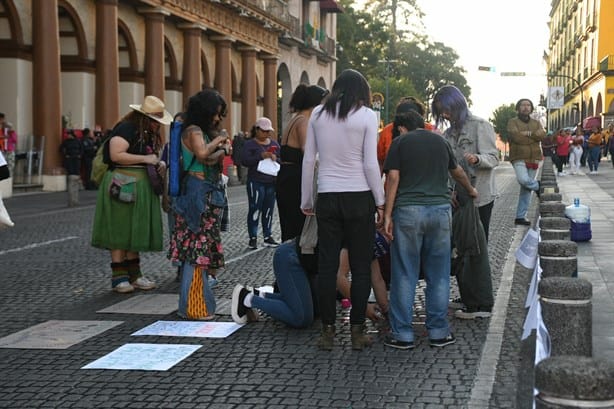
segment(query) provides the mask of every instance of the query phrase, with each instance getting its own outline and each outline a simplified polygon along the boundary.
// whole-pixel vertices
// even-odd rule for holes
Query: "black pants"
[[[491,217],[492,210],[494,205],[494,201],[493,201],[485,205],[478,207],[479,215],[481,223],[482,223],[485,234],[486,241],[488,242],[489,230],[489,225]]]
[[[318,300],[321,317],[323,325],[331,325],[335,323],[336,313],[336,278],[339,265],[339,256],[342,246],[347,247],[350,267],[352,275],[351,294],[352,308],[350,314],[350,324],[362,324],[365,320],[365,313],[370,292],[370,266],[372,259],[375,234],[375,224],[374,220],[375,204],[371,191],[357,192],[320,193],[317,200],[316,213],[318,228],[318,248],[319,253],[318,268]]]

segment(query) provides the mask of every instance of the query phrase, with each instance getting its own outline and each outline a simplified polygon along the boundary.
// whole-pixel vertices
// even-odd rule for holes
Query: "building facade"
[[[551,129],[573,126],[590,117],[599,117],[603,127],[614,121],[614,26],[612,22],[614,17],[614,2],[610,0],[552,0],[550,18],[550,31],[549,48],[547,56],[549,87],[564,87],[564,98],[563,107],[550,112],[549,123]]]
[[[293,90],[299,83],[316,84],[329,88],[334,80],[336,68],[336,13],[342,11],[335,1],[281,0],[0,0],[0,75],[4,83],[0,108],[20,135],[17,152],[37,152],[33,169],[44,190],[65,190],[65,180],[58,150],[64,128],[111,128],[129,110],[129,104],[140,103],[145,95],[154,95],[163,99],[170,113],[180,112],[189,97],[204,87],[215,87],[229,103],[229,112],[224,124],[231,134],[248,130],[259,116],[269,116],[280,132],[289,117],[288,102]],[[16,175],[32,164],[18,161]],[[5,196],[11,194],[10,188],[4,185]]]

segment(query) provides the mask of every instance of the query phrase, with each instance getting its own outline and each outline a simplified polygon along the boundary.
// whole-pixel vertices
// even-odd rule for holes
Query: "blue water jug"
[[[590,209],[588,206],[581,204],[579,198],[574,198],[574,204],[566,207],[565,212],[565,216],[571,220],[576,223],[590,223]]]

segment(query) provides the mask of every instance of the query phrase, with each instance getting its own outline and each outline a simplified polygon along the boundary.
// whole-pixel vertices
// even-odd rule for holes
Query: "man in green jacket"
[[[510,150],[510,161],[514,168],[517,180],[520,185],[520,190],[515,221],[515,225],[531,225],[530,221],[525,218],[527,213],[532,191],[539,195],[540,186],[539,181],[535,180],[535,175],[542,159],[542,152],[540,143],[547,134],[540,122],[530,117],[534,107],[532,102],[528,99],[520,99],[516,105],[517,117],[510,119],[507,125],[507,130],[509,134]]]

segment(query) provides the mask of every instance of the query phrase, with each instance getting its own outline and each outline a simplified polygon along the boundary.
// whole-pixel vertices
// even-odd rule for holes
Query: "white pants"
[[[572,146],[570,149],[570,154],[569,159],[571,172],[572,174],[576,174],[579,170],[580,166],[580,162],[583,151],[582,147],[580,146]]]

